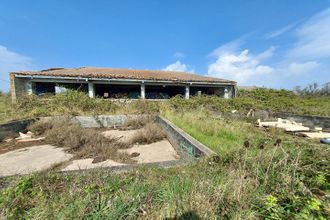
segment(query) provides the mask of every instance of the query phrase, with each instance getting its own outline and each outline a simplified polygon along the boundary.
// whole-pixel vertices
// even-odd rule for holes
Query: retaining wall
[[[324,128],[325,129],[330,129],[330,118],[328,117],[318,116],[300,115],[293,114],[289,113],[281,112],[277,112],[272,114],[273,117],[287,119],[292,120],[296,122],[301,123],[305,126],[312,128],[316,127],[315,126]]]
[[[36,120],[34,119],[28,119],[24,120],[19,120],[10,122],[5,124],[1,124],[0,127],[0,141],[9,136],[12,135],[18,134],[18,132],[26,132],[27,127],[34,121]]]
[[[168,134],[170,141],[176,142],[175,143],[171,145],[177,145],[182,150],[186,152],[190,155],[194,157],[209,156],[216,155],[216,153],[195,139],[181,129],[175,126],[173,123],[166,119],[162,117],[158,116],[158,122],[164,127]]]

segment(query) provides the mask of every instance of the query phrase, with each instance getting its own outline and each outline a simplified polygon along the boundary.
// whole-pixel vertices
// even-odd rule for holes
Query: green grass
[[[267,136],[261,131],[251,124],[239,122],[240,121],[224,121],[224,119],[220,119],[211,115],[203,113],[203,111],[194,111],[178,114],[172,111],[164,112],[164,116],[198,140],[215,151],[221,154],[230,152],[232,150],[238,149],[242,148],[244,140],[253,140],[257,142],[260,142],[267,139]]]
[[[107,111],[114,113],[129,112],[127,113],[159,112],[194,137],[212,149],[220,155],[221,160],[201,159],[191,164],[167,169],[143,167],[127,173],[115,174],[100,170],[87,173],[66,175],[50,172],[38,173],[22,177],[12,177],[0,180],[0,186],[8,186],[0,190],[0,218],[13,219],[73,219],[77,218],[102,219],[235,219],[330,219],[329,193],[330,189],[329,178],[329,148],[314,141],[292,136],[275,129],[265,131],[243,121],[218,118],[220,113],[234,109],[244,112],[255,102],[261,102],[258,94],[242,94],[240,101],[211,98],[184,100],[175,98],[166,103],[150,103],[140,101],[129,105],[113,104],[104,104],[102,100],[78,100],[64,96],[45,103],[41,103],[42,115],[70,114],[70,107],[77,114],[92,114]],[[295,112],[308,112],[321,113],[328,104],[322,98],[319,106],[308,109],[305,104],[296,108]],[[38,115],[40,110],[30,103],[18,107],[18,113],[24,108],[26,112],[22,117]],[[246,139],[252,144],[248,149],[243,146]],[[280,138],[283,143],[279,146],[273,145]],[[248,101],[248,95],[253,95],[253,101]],[[314,99],[305,102],[313,103]],[[269,96],[276,96],[270,92]],[[268,103],[268,107],[274,104]],[[262,143],[264,148],[260,149]]]

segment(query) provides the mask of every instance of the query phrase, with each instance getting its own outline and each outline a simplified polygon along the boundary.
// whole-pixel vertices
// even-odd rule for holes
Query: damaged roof
[[[108,68],[84,67],[79,68],[53,68],[45,70],[37,71],[26,71],[14,72],[11,74],[31,76],[69,77],[94,78],[119,79],[124,79],[147,80],[153,80],[155,81],[160,80],[168,81],[185,82],[194,82],[217,83],[224,83],[235,84],[237,82],[218,78],[203,76],[195,74],[184,72],[167,71],[155,70],[145,70]]]

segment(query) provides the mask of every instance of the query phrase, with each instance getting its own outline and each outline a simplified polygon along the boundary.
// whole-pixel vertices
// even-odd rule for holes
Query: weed
[[[154,122],[146,124],[142,129],[141,129],[135,132],[135,134],[131,137],[129,142],[132,144],[137,144],[135,143],[142,144],[148,144],[156,142],[162,140],[166,138],[166,135],[162,128],[156,123]]]

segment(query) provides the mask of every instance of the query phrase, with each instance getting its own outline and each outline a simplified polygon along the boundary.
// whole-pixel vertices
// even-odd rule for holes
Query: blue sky
[[[147,69],[158,69],[188,71],[200,74],[235,80],[241,85],[254,85],[290,89],[297,85],[305,85],[313,82],[324,83],[330,81],[330,0],[221,0],[118,0],[114,1],[98,0],[89,1],[77,0],[56,0],[51,1],[37,0],[24,1],[10,0],[0,0],[0,90],[9,90],[8,72],[19,70],[35,70],[53,67],[73,67],[90,66]]]

